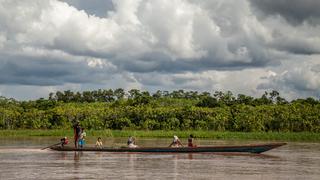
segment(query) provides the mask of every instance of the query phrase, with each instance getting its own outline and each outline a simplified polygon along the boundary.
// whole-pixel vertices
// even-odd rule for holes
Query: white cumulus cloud
[[[249,0],[111,0],[102,1],[92,0],[90,4],[85,0],[0,0],[0,78],[0,94],[21,98],[20,90],[13,94],[6,90],[8,87],[36,89],[41,86],[42,91],[41,96],[53,89],[67,89],[70,84],[78,90],[101,88],[142,88],[146,90],[167,89],[193,89],[201,91],[227,90],[257,96],[265,90],[274,89],[289,94],[288,98],[303,96],[320,96],[317,89],[319,86],[317,65],[308,63],[317,59],[320,51],[320,37],[319,14],[316,10],[319,3],[309,0],[302,6],[300,1],[291,1],[289,9],[284,8],[286,3]],[[30,93],[25,98],[35,98]],[[298,7],[298,11],[292,11],[292,7]]]

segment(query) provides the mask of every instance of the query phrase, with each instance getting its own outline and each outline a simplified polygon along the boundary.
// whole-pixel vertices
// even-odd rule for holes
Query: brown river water
[[[167,154],[147,153],[121,153],[99,152],[59,152],[40,149],[57,142],[57,138],[49,138],[45,137],[33,138],[10,138],[0,137],[0,180],[19,179],[131,179],[150,179],[154,180],[161,179],[177,179],[181,180],[190,179],[233,179],[238,180],[257,179],[320,180],[320,143],[314,143],[290,142],[286,145],[259,155],[227,153],[222,154],[216,153]],[[196,139],[197,145],[234,145],[247,144],[266,143],[266,141],[230,141],[202,140]],[[137,144],[141,146],[166,146],[170,143],[171,139],[138,139]],[[105,146],[123,146],[126,142],[126,138],[113,138],[103,140]],[[92,146],[95,142],[96,138],[87,138],[87,146]]]

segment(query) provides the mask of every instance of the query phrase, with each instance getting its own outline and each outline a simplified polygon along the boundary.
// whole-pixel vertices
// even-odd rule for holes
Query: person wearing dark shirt
[[[193,140],[194,136],[191,134],[190,133],[188,140],[188,147],[198,147],[194,144]]]
[[[81,128],[79,124],[79,122],[76,122],[74,126],[73,125],[74,131],[74,142],[75,148],[78,148],[78,145],[79,137],[81,133]]]

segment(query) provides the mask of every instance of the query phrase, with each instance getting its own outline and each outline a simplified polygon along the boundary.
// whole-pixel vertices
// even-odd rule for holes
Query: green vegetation
[[[39,129],[52,130],[51,133],[58,135],[60,131],[54,129],[66,129],[71,130],[74,123],[79,121],[81,126],[86,128],[90,132],[100,132],[109,136],[118,136],[116,130],[130,130],[137,133],[142,132],[140,136],[143,137],[150,132],[154,137],[171,136],[171,131],[178,131],[182,137],[194,130],[198,137],[222,138],[245,137],[248,133],[238,134],[233,132],[253,132],[248,134],[260,138],[264,138],[264,133],[268,137],[278,133],[285,136],[295,137],[295,133],[286,135],[287,132],[309,132],[305,134],[297,134],[297,136],[317,136],[311,133],[320,133],[320,101],[312,98],[300,99],[289,102],[283,98],[275,91],[263,94],[259,99],[240,94],[235,97],[231,92],[216,92],[212,94],[205,92],[200,94],[194,91],[185,92],[182,90],[170,92],[164,91],[158,91],[152,94],[134,89],[126,92],[122,89],[110,90],[105,90],[78,92],[74,93],[70,91],[51,93],[48,99],[40,99],[33,101],[18,101],[0,97],[0,130],[12,130]],[[47,131],[34,131],[38,133],[46,133]],[[214,134],[217,130],[219,134]]]
[[[301,132],[297,133],[291,132],[225,132],[203,131],[162,131],[158,130],[154,131],[132,130],[88,130],[87,133],[88,137],[92,136],[99,137],[97,136],[106,137],[127,137],[130,135],[140,138],[172,138],[173,135],[177,135],[181,138],[187,138],[191,133],[197,138],[205,138],[219,140],[268,140],[291,141],[304,141],[315,142],[320,141],[320,133]],[[73,129],[65,130],[59,129],[61,130],[0,130],[0,137],[20,137],[51,136],[62,137],[64,136],[73,137]]]

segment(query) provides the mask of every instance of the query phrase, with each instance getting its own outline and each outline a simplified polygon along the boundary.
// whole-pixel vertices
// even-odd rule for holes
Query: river
[[[240,154],[230,153],[221,154],[217,153],[169,154],[145,153],[120,153],[98,152],[59,152],[48,150],[40,150],[45,146],[56,143],[57,139],[52,137],[10,138],[0,137],[0,180],[19,179],[130,179],[150,179],[154,180],[161,179],[233,179],[237,180],[258,179],[273,179],[320,180],[320,143],[304,143],[290,142],[286,145],[259,155]],[[196,140],[198,145],[215,145],[265,143],[257,141],[219,141],[205,139],[207,140]],[[141,146],[154,146],[156,141],[158,146],[166,146],[170,143],[170,139],[140,139],[136,142]],[[125,144],[126,139],[122,138],[113,138],[104,140],[104,146],[120,146]],[[87,145],[89,146],[94,144],[96,138],[87,138]]]

